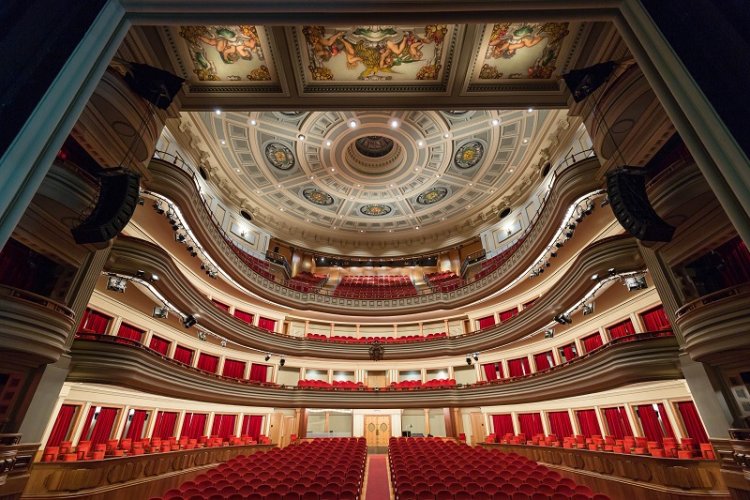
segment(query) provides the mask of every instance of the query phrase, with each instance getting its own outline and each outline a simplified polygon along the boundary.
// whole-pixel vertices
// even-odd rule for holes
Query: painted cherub
[[[532,47],[543,41],[543,37],[536,33],[533,27],[529,25],[523,25],[510,33],[504,29],[494,29],[489,44],[489,57],[511,59],[515,54],[518,49]]]

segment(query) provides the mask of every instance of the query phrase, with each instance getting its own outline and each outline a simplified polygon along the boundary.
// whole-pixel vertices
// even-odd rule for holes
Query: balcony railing
[[[517,254],[525,254],[537,240],[536,236],[546,227],[551,214],[546,208],[559,198],[556,191],[550,187],[543,202],[524,231],[516,236],[516,240],[504,252],[505,258],[495,264],[494,268],[475,280],[466,281],[460,286],[447,292],[433,289],[429,287],[418,289],[412,299],[428,296],[427,302],[420,300],[419,305],[423,306],[427,303],[438,303],[456,297],[461,297],[476,291],[477,286],[483,288],[496,282],[499,270],[504,274],[508,271],[507,264],[518,261]],[[246,260],[248,256],[255,258],[238,244],[232,236],[225,232],[202,196],[197,196],[201,201],[202,210],[219,236],[229,252],[240,259],[256,276],[264,289],[269,290],[279,288],[278,293],[285,297],[292,297],[299,293],[311,294],[309,301],[323,303],[314,296],[328,297],[327,302],[334,301],[339,305],[333,289],[323,287],[302,292],[284,282],[278,284],[265,273],[247,264]],[[562,173],[584,160],[595,156],[592,150],[585,150],[566,157],[555,168],[549,181],[551,187],[558,181]],[[175,166],[191,177],[195,190],[199,192],[200,183],[194,170],[181,158],[163,151],[156,151],[154,157]],[[273,266],[279,266],[285,273],[289,273],[283,265],[273,262]],[[360,300],[384,300],[364,297]]]
[[[163,360],[181,369],[190,371],[203,376],[208,376],[216,379],[239,384],[249,384],[264,387],[295,391],[312,391],[387,392],[420,391],[430,391],[451,389],[464,390],[486,385],[508,384],[560,371],[579,364],[586,360],[610,350],[616,346],[636,342],[641,342],[669,337],[673,337],[673,332],[669,330],[654,331],[639,333],[613,339],[609,342],[587,353],[557,365],[521,376],[510,377],[491,381],[481,381],[471,384],[453,384],[448,387],[444,385],[423,385],[412,387],[375,387],[361,386],[349,389],[334,386],[322,387],[305,386],[307,387],[281,385],[274,382],[263,382],[224,376],[219,374],[188,365],[164,355],[135,340],[110,335],[79,333],[75,336],[77,341],[91,341],[99,343],[123,345],[146,352]]]

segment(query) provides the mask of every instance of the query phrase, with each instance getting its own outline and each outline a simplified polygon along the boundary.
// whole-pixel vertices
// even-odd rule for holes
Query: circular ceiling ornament
[[[369,135],[356,139],[355,146],[358,152],[363,155],[372,158],[379,158],[384,156],[391,152],[394,146],[394,141],[386,137],[378,135]]]
[[[360,207],[360,212],[365,215],[370,216],[383,216],[387,215],[392,212],[392,208],[388,205],[382,204],[368,204]]]
[[[468,169],[474,167],[482,160],[484,153],[484,147],[482,143],[478,141],[470,141],[459,147],[454,156],[454,162],[456,166],[462,169]]]
[[[430,205],[439,202],[447,196],[448,192],[447,188],[443,187],[434,187],[418,195],[417,199],[417,203],[423,205]]]
[[[276,142],[272,142],[265,146],[265,157],[271,165],[280,170],[290,170],[296,163],[293,153],[286,145]]]
[[[314,188],[305,188],[302,193],[304,197],[309,201],[317,205],[322,206],[329,206],[333,204],[334,200],[332,196],[325,192]]]

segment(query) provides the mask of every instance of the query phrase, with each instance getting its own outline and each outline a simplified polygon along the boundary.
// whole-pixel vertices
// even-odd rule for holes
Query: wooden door
[[[365,435],[368,447],[387,447],[391,434],[391,425],[390,416],[376,415],[366,415],[364,421]]]
[[[276,412],[271,415],[270,421],[270,425],[269,436],[273,444],[279,444],[281,439],[283,428],[282,430],[283,422],[283,413]]]
[[[486,431],[484,421],[484,415],[479,412],[470,413],[472,431],[471,444],[481,443],[485,441]]]

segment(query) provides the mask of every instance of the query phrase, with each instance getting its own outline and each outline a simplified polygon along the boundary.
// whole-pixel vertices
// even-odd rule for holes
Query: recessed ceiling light
[[[257,121],[254,119],[250,119],[249,122],[249,124],[253,126],[257,125]]]
[[[325,144],[328,148],[329,147],[332,145],[332,141],[330,140],[326,140]]]
[[[513,170],[512,168],[508,170],[510,171],[508,172],[513,173],[514,169]]]
[[[439,178],[440,176],[440,174],[436,174],[436,177]]]
[[[469,186],[473,186],[473,183],[469,183]]]
[[[348,124],[350,128],[356,128],[358,124],[356,120],[352,119],[353,120],[350,120]]]
[[[388,231],[389,233],[393,233],[391,232],[394,230],[390,229]]]
[[[280,211],[282,211],[283,213],[284,209],[283,206],[282,208],[281,206]]]
[[[357,187],[361,187],[361,184],[357,184]]]
[[[418,140],[417,143],[418,147],[420,147],[420,148],[424,146],[424,144],[425,144],[423,140]]]
[[[419,170],[419,167],[416,167],[415,170],[415,172],[419,172],[420,168]]]
[[[299,141],[303,141],[307,138],[306,137],[304,134],[299,134],[298,133],[297,138]]]
[[[421,228],[418,226],[417,226],[414,228],[418,230]]]
[[[335,168],[331,168],[331,170],[330,168],[331,172],[335,172]]]
[[[216,108],[215,113],[218,117],[219,114],[220,116],[222,112],[221,109],[217,109]]]
[[[277,187],[280,188],[283,186],[280,184],[279,183]]]
[[[526,138],[524,138],[522,142],[525,144],[528,143],[528,139]]]
[[[494,126],[498,126],[500,124],[500,120],[496,118],[494,118],[491,120],[491,124]]]
[[[451,133],[449,132],[447,132],[443,134],[443,136],[445,139],[449,139],[451,137]]]
[[[392,128],[398,128],[400,125],[400,123],[398,119],[392,119],[390,122],[391,129]]]
[[[238,168],[237,167],[236,172],[240,172],[240,169]]]
[[[392,183],[391,182],[390,187],[394,187],[394,184]]]
[[[528,113],[532,113],[533,112],[533,108],[531,107],[530,106],[527,110]]]
[[[365,231],[361,229],[360,230],[359,232],[362,233]]]
[[[306,219],[306,222],[310,222],[310,219]]]
[[[314,179],[314,175],[311,175],[310,178],[312,181]]]

